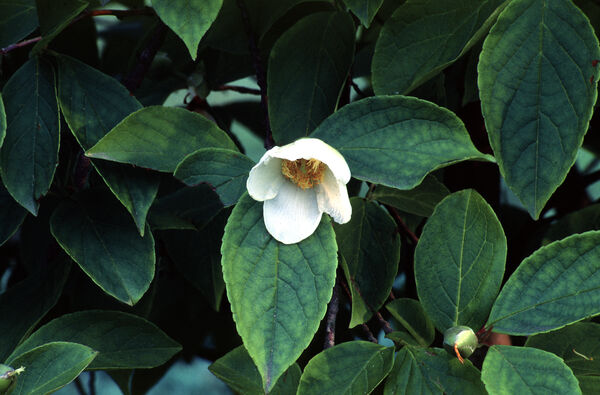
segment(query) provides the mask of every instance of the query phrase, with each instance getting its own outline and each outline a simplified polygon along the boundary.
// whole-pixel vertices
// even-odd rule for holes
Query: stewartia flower
[[[351,176],[349,168],[343,156],[336,150],[319,139],[311,138],[303,138],[282,147],[274,147],[265,153],[258,163],[251,169],[247,183],[247,188],[251,197],[258,201],[264,201],[263,214],[266,229],[277,240],[286,244],[296,243],[310,236],[317,228],[324,212],[328,214],[337,222],[341,224],[349,222],[352,211],[346,186]]]

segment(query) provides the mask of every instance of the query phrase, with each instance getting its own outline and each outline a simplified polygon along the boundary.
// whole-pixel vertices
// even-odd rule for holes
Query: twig
[[[0,55],[3,55],[15,49],[27,46],[28,45],[35,43],[41,40],[43,38],[40,36],[25,40],[18,43],[12,44],[4,48],[0,49]]]
[[[393,207],[384,204],[384,205],[388,211],[392,216],[396,222],[397,226],[404,234],[410,238],[414,245],[418,244],[419,239],[408,227],[402,219],[399,214],[397,210]]]
[[[368,97],[368,96],[365,92],[361,90],[357,84],[351,79],[350,78],[350,82],[352,87],[358,95],[362,98]]]
[[[336,279],[335,285],[333,289],[332,297],[328,309],[326,319],[325,333],[326,333],[324,345],[325,349],[333,347],[335,344],[335,336],[336,320],[339,309],[339,296],[338,298],[339,289],[338,280]]]
[[[264,145],[267,150],[272,148],[275,145],[274,142],[270,125],[268,110],[266,75],[257,45],[256,40],[249,18],[246,6],[244,0],[237,0],[237,4],[242,16],[245,30],[248,37],[250,52],[252,56],[253,64],[256,74],[261,96],[261,108],[263,108],[265,129],[265,140]]]
[[[378,343],[377,339],[376,339],[371,331],[367,325],[363,323],[361,326],[365,333],[369,341],[374,343]]]
[[[249,88],[240,86],[230,85],[223,85],[218,87],[214,88],[214,90],[219,91],[228,91],[226,90],[234,91],[240,93],[259,95],[261,95],[261,91],[257,89]]]
[[[123,85],[131,92],[134,92],[141,84],[155,56],[163,42],[167,32],[167,28],[165,24],[161,22],[159,22],[147,44],[140,54],[137,62],[133,70],[127,75],[123,81]]]
[[[383,317],[379,311],[376,311],[375,314],[376,317],[380,323],[385,333],[388,334],[392,332],[393,332],[393,330],[391,326]]]

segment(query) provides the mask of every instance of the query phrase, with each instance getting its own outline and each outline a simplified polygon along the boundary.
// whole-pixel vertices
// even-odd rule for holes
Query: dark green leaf
[[[583,322],[574,324],[558,330],[533,336],[528,339],[525,345],[529,347],[533,347],[553,353],[562,358],[567,365],[571,368],[574,374],[579,375],[600,375],[600,324],[589,322]]]
[[[536,219],[555,190],[564,180],[573,163],[588,126],[596,99],[599,70],[592,62],[600,58],[600,46],[589,21],[570,0],[517,0],[509,2],[485,40],[478,65],[480,94],[487,132],[502,174],[508,186],[523,203],[531,215]]]
[[[250,395],[264,395],[264,391],[260,374],[251,358],[246,350],[243,346],[239,346],[214,362],[209,368],[210,371],[226,383],[234,390],[241,394]],[[279,379],[274,388],[268,393],[271,395],[280,395],[295,394],[298,387],[302,372],[298,364],[294,363]]]
[[[58,161],[59,135],[59,117],[54,84],[54,74],[50,64],[34,56],[13,75],[4,87],[2,93],[5,102],[7,121],[6,137],[0,152],[0,170],[4,184],[15,200],[33,214],[37,215],[38,205],[37,200],[47,192],[51,184]]]
[[[576,376],[581,390],[583,395],[596,395],[600,386],[600,376]]]
[[[167,172],[173,172],[178,164],[189,154],[201,148],[216,147],[237,150],[231,139],[211,121],[200,115],[180,108],[155,106],[141,109],[127,117],[115,127],[95,145],[86,152],[86,156],[120,162],[129,163],[139,166]]]
[[[264,390],[269,391],[287,368],[293,364],[310,342],[326,312],[327,304],[331,298],[337,264],[337,247],[334,233],[328,218],[324,216],[321,223],[313,235],[296,244],[289,245],[281,244],[270,236],[264,226],[262,205],[245,193],[235,207],[228,221],[223,239],[222,254],[223,275],[236,326],[245,346],[262,376]]]
[[[88,347],[80,344],[64,342],[52,342],[39,347],[6,362],[18,367],[24,366],[25,370],[17,379],[12,395],[44,395],[56,391],[75,379],[92,361],[98,353]]]
[[[550,244],[539,249],[523,261],[507,281],[495,302],[486,326],[493,326],[495,332],[519,335],[528,335],[550,331],[600,313],[600,231],[592,231],[581,234],[573,235],[565,239]]]
[[[168,253],[183,276],[195,286],[206,298],[214,309],[218,311],[220,307],[225,285],[222,278],[221,257],[220,248],[225,224],[229,215],[229,210],[223,210],[200,230],[174,230],[161,232],[161,237],[164,241]]]
[[[347,6],[359,19],[364,26],[368,29],[379,9],[383,3],[383,0],[344,0],[344,2]]]
[[[222,202],[226,207],[235,204],[246,190],[246,181],[250,170],[254,164],[248,157],[236,151],[219,148],[205,148],[197,151],[185,157],[183,161],[178,165],[174,173],[174,176],[189,186],[193,186],[203,182],[209,184],[214,187]]]
[[[270,54],[267,76],[269,116],[274,138],[278,145],[287,144],[307,135],[328,116],[335,110],[340,94],[352,63],[355,45],[354,38],[354,25],[350,16],[344,12],[323,12],[310,15],[302,19],[284,33],[274,46]]]
[[[533,348],[494,345],[489,349],[483,364],[481,376],[486,388],[490,395],[503,394],[536,394],[545,395],[554,394],[558,395],[569,394],[581,394],[578,382],[573,373],[560,358],[551,353]]]
[[[0,245],[4,244],[9,239],[10,239],[20,226],[26,216],[27,212],[22,206],[15,202],[6,189],[3,184],[0,183]]]
[[[148,289],[154,275],[155,258],[153,237],[148,228],[144,237],[140,236],[126,211],[109,195],[100,191],[89,190],[78,194],[75,201],[66,200],[57,207],[50,220],[51,232],[61,246],[79,265],[88,276],[108,294],[125,303],[132,305],[136,303]]]
[[[216,18],[224,0],[153,0],[152,5],[156,12],[163,22],[171,28],[185,43],[190,53],[192,59],[196,59],[198,44]]]
[[[88,346],[99,353],[87,369],[116,369],[149,368],[158,366],[166,362],[176,353],[181,350],[181,346],[170,338],[152,323],[140,317],[131,314],[115,311],[90,310],[64,315],[44,325],[34,333],[14,350],[9,360],[50,342],[65,341]]]
[[[412,189],[405,191],[383,186],[376,187],[372,194],[372,198],[384,204],[387,204],[403,211],[421,216],[428,217],[432,214],[435,207],[438,203],[450,193],[446,187],[433,176],[427,176],[419,185]]]
[[[301,378],[297,394],[302,395],[317,394],[368,394],[385,378],[393,367],[394,359],[394,347],[386,347],[366,341],[352,341],[337,345],[321,352],[309,361]]]
[[[6,119],[6,114],[2,97],[1,93],[0,95],[0,146],[1,146],[3,142],[6,135],[7,124]]]
[[[464,365],[454,356],[442,349],[434,348],[426,349],[419,347],[405,346],[397,353],[394,366],[385,384],[385,395],[425,395],[434,394],[463,395],[485,395],[486,391],[480,379],[480,372],[466,359]]]
[[[36,0],[37,8],[37,14],[39,18],[40,30],[42,38],[32,49],[32,54],[36,54],[43,49],[64,29],[89,5],[89,1],[79,0]]]
[[[492,209],[482,197],[474,190],[463,190],[450,195],[439,204],[425,226],[415,252],[415,278],[418,295],[423,307],[437,328],[442,332],[451,327],[459,325],[465,325],[477,330],[483,326],[500,288],[504,272],[507,249],[507,242],[501,225]]]
[[[10,288],[0,296],[0,317],[7,317],[0,321],[0,331],[2,338],[0,345],[0,361],[4,361],[13,350],[57,302],[61,294],[69,272],[70,264],[61,260],[53,261],[51,267],[47,270],[40,270],[25,280]]]
[[[38,22],[35,0],[11,0],[9,1],[4,1],[0,3],[0,48],[3,48],[24,38],[37,28]]]
[[[417,300],[405,298],[400,298],[387,303],[386,308],[392,315],[410,334],[422,346],[427,347],[433,342],[435,334],[435,329],[432,322],[427,316],[421,304]]]
[[[458,2],[454,0],[408,0],[397,9],[382,29],[376,45],[372,64],[373,86],[376,94],[406,94],[441,71],[462,55],[485,34],[497,16],[496,10],[505,0],[470,0]]]
[[[400,239],[396,230],[396,224],[389,214],[374,202],[367,202],[361,198],[351,198],[352,216],[349,223],[342,225],[334,224],[339,251],[343,258],[343,268],[352,293],[352,314],[349,326],[353,327],[369,320],[373,314],[381,308],[388,297],[392,288],[393,282],[398,270],[398,264],[400,257]]]
[[[600,204],[593,204],[580,210],[575,211],[564,216],[550,226],[544,236],[544,243],[547,244],[553,241],[559,240],[576,233],[582,233],[591,230],[600,230]]]
[[[83,149],[87,150],[95,144],[126,116],[140,109],[141,105],[118,81],[72,58],[61,56],[59,60],[59,101],[62,112],[69,127]],[[112,163],[94,159],[92,163],[111,190],[131,214],[142,236],[145,228],[146,215],[156,195],[158,188],[158,177],[143,169],[137,169],[132,166]]]
[[[381,96],[361,100],[347,105],[321,123],[311,136],[322,140],[334,147],[344,156],[355,178],[400,189],[411,189],[418,185],[430,171],[468,159],[493,160],[490,156],[482,154],[474,147],[462,122],[451,112],[432,103],[412,97],[394,96]]]

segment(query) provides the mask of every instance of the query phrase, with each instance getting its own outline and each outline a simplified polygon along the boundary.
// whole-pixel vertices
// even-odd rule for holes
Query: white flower
[[[263,214],[266,229],[277,240],[285,244],[296,243],[310,236],[319,225],[323,212],[327,213],[337,222],[341,224],[349,222],[352,211],[346,186],[351,176],[349,168],[343,156],[336,150],[319,139],[311,138],[303,138],[282,147],[274,147],[265,153],[258,163],[251,169],[247,183],[247,189],[251,197],[258,201],[264,201]]]

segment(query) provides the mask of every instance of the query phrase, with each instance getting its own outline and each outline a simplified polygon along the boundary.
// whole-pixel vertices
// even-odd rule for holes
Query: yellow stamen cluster
[[[294,161],[284,160],[282,162],[282,174],[296,185],[303,189],[307,189],[312,188],[316,185],[321,183],[323,179],[326,166],[321,161],[314,159],[299,159]]]

